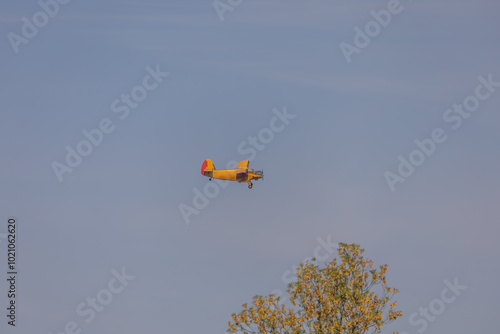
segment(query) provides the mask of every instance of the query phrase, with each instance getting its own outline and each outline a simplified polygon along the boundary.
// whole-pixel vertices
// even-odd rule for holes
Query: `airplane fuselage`
[[[238,181],[239,183],[246,182],[249,184],[249,188],[252,188],[252,180],[257,180],[263,177],[263,171],[256,171],[252,168],[248,168],[248,160],[242,161],[239,162],[236,169],[230,169],[216,170],[211,160],[207,159],[204,162],[201,169],[202,175],[209,177],[210,179],[214,178],[218,179],[234,181]]]

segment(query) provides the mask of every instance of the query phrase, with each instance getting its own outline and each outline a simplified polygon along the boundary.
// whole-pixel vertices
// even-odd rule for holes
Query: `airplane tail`
[[[201,173],[202,175],[206,175],[205,170],[210,171],[216,170],[215,169],[215,168],[212,161],[210,159],[206,159],[203,163],[201,169]]]

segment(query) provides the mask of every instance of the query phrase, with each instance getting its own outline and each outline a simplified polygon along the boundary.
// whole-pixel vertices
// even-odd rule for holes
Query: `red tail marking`
[[[201,174],[204,175],[204,172],[206,168],[208,163],[207,162],[206,160],[205,160],[202,165],[201,170]]]

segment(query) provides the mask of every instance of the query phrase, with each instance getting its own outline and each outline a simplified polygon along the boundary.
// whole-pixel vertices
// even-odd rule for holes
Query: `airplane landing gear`
[[[213,178],[209,178],[209,181],[213,180],[211,179]]]
[[[248,188],[251,189],[252,189],[253,185],[251,182],[247,182],[249,183]]]

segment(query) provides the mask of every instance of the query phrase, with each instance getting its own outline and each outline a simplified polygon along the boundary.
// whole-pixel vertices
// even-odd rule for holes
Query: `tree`
[[[314,259],[310,262],[302,263],[297,270],[297,280],[289,284],[287,291],[289,295],[290,305],[286,306],[280,299],[272,294],[268,296],[255,296],[251,306],[245,303],[241,312],[237,314],[232,314],[232,319],[229,323],[229,332],[268,334],[355,334],[380,332],[382,326],[402,316],[401,311],[396,311],[397,302],[388,303],[399,290],[386,286],[386,279],[387,265],[382,265],[375,269],[372,260],[364,259],[362,255],[364,251],[359,245],[340,243],[338,248],[339,262],[335,258],[322,269],[316,264]]]

